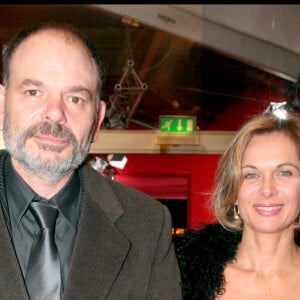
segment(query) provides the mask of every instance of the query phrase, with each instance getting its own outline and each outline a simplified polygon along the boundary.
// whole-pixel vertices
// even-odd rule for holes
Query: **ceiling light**
[[[287,102],[278,102],[280,103],[274,102],[270,102],[269,106],[264,110],[264,114],[272,114],[274,115],[280,119],[287,119],[288,115],[289,106],[288,106]]]

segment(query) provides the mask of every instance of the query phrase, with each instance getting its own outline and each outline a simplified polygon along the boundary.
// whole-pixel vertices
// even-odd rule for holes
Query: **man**
[[[6,150],[0,153],[0,196],[2,212],[0,218],[0,299],[113,299],[181,299],[179,272],[171,235],[171,219],[167,208],[146,195],[104,177],[83,162],[87,155],[91,144],[96,138],[105,113],[105,103],[99,99],[103,78],[103,67],[95,49],[88,40],[74,29],[64,25],[44,24],[27,29],[12,39],[5,47],[3,53],[3,83],[0,87],[1,115],[3,119],[3,133]],[[53,211],[55,216],[53,228],[44,221]],[[54,241],[50,237],[55,230]]]

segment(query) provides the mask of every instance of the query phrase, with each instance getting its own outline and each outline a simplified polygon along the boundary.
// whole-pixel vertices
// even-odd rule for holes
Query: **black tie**
[[[56,208],[43,203],[35,202],[30,203],[30,209],[36,220],[40,228],[40,230],[34,238],[29,258],[27,270],[25,278],[26,283],[31,300],[53,300],[60,299],[61,279],[59,255],[56,244],[55,245],[54,235],[56,219],[58,212]]]

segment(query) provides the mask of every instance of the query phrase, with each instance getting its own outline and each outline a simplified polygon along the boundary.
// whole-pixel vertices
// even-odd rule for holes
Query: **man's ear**
[[[100,127],[103,120],[105,116],[106,109],[106,105],[105,101],[101,100],[99,102],[99,106],[97,114],[97,120],[94,129],[93,133],[92,142],[95,142],[98,136],[99,130]]]
[[[4,113],[5,107],[5,88],[1,83],[0,85],[0,130],[4,129],[3,128]]]

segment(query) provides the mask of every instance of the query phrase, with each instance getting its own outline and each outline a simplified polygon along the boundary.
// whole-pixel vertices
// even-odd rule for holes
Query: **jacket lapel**
[[[127,255],[130,248],[130,243],[127,239],[116,227],[114,223],[123,214],[123,210],[106,179],[100,178],[98,173],[96,179],[94,174],[90,174],[88,182],[85,177],[86,191],[90,192],[85,192],[84,199],[78,231],[71,263],[70,270],[66,285],[63,299],[93,299],[97,294],[97,299],[104,299],[111,287]]]
[[[8,211],[7,210],[6,199],[4,185],[4,180],[3,169],[4,161],[7,156],[7,152],[0,150],[0,208],[0,260],[0,299],[10,300],[21,299],[28,299],[27,292],[21,271],[18,262],[5,219],[5,215],[7,216]]]
[[[83,197],[84,200],[79,227],[73,253],[69,275],[67,280],[63,299],[67,300],[80,299],[94,299],[96,294],[98,299],[104,299],[108,293],[127,255],[130,248],[130,243],[126,237],[114,224],[124,212],[120,204],[109,183],[90,167],[86,166],[83,170],[83,178],[85,187],[85,191]],[[3,202],[1,202],[2,210],[0,212],[0,299],[11,300],[28,300],[27,292],[23,278],[5,221],[3,213]],[[4,192],[3,181],[0,173],[0,200],[5,199]],[[0,164],[5,157],[0,150]]]
[[[23,278],[12,243],[10,238],[4,218],[3,214],[4,213],[0,212],[0,267],[0,299],[12,300],[19,299],[28,299],[26,290]]]

